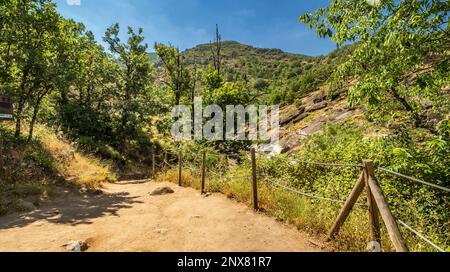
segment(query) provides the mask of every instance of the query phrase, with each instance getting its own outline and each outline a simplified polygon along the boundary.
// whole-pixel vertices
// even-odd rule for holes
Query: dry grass
[[[101,184],[105,182],[112,182],[118,180],[110,164],[97,158],[92,155],[78,152],[74,146],[74,143],[70,143],[60,135],[53,134],[46,128],[42,126],[39,126],[35,134],[40,138],[45,149],[49,151],[57,162],[57,171],[69,181],[78,185],[83,185],[92,188],[101,187]]]
[[[56,181],[64,180],[78,186],[84,186],[88,188],[99,188],[105,182],[115,181],[116,177],[109,163],[100,160],[91,155],[78,152],[72,143],[45,127],[40,125],[36,127],[36,139],[30,143],[25,143],[25,139],[18,141],[13,137],[14,128],[12,123],[4,123],[0,125],[1,139],[0,162],[1,166],[0,171],[0,216],[12,211],[24,211],[28,209],[23,205],[24,201],[38,206],[40,201],[47,198],[52,192],[52,187]],[[25,124],[24,131],[28,130]]]

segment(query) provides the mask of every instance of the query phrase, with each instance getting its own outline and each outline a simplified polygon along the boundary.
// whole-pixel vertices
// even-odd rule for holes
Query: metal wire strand
[[[289,159],[288,161],[292,163],[298,163],[316,165],[320,166],[337,167],[350,167],[359,168],[363,168],[363,165],[355,164],[346,164],[328,163],[316,162],[300,160],[296,159]]]
[[[207,153],[207,156],[218,158],[229,158],[233,156],[241,157],[244,155],[235,153],[231,154],[217,154]]]
[[[279,187],[286,190],[309,198],[327,201],[335,203],[344,204],[345,204],[345,201],[328,198],[327,197],[317,196],[312,194],[301,192],[292,188],[270,181],[266,181],[273,186],[278,187]],[[357,205],[361,207],[367,207],[367,205],[358,203],[354,204]]]
[[[165,151],[164,153],[168,155],[172,155],[177,157],[180,155],[178,153],[174,153],[170,151]]]
[[[224,179],[236,179],[234,180],[239,179],[248,179],[248,176],[224,176]]]
[[[296,159],[289,158],[285,158],[278,156],[273,157],[276,158],[284,160],[289,162],[290,163],[295,163],[308,164],[321,166],[336,167],[348,167],[363,168],[363,165],[361,164],[346,164],[330,163],[326,163],[309,161]],[[267,157],[267,155],[263,153],[259,152],[258,151],[258,155]]]
[[[442,190],[448,192],[450,192],[450,189],[445,187],[434,184],[429,182],[405,175],[388,169],[380,167],[378,167],[376,168],[384,172],[385,172],[401,177],[409,180],[415,182],[423,184],[434,188]]]
[[[178,167],[178,166],[174,164],[170,164],[169,162],[165,161],[164,162],[165,164],[170,167]]]
[[[206,153],[206,156],[218,158],[221,158],[225,156],[220,154]]]
[[[435,244],[430,240],[421,234],[417,231],[415,230],[404,222],[398,219],[397,220],[398,222],[407,229],[411,232],[413,233],[421,239],[433,247],[440,252],[446,252],[446,251]]]

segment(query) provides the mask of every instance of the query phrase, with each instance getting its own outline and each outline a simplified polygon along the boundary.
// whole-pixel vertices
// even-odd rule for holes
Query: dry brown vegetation
[[[98,159],[91,155],[77,151],[75,145],[60,135],[58,135],[45,126],[38,126],[35,140],[19,145],[12,135],[12,125],[8,123],[2,123],[0,129],[0,147],[0,214],[4,214],[11,210],[20,211],[25,211],[30,209],[32,205],[36,206],[50,196],[53,188],[56,184],[71,184],[79,187],[92,188],[99,188],[103,182],[112,182],[117,179],[111,164],[103,160]]]

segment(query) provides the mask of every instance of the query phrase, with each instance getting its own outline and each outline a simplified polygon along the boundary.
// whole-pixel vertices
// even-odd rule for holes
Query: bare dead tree
[[[187,64],[185,61],[184,56],[180,53],[179,49],[174,47],[170,45],[168,46],[161,44],[155,44],[155,48],[168,74],[168,80],[163,83],[167,84],[171,88],[175,95],[175,104],[180,105],[181,98],[184,93],[190,91],[191,85],[191,80],[190,75]]]
[[[194,103],[196,92],[197,74],[197,62],[195,58],[194,59],[194,63],[193,74],[194,72],[192,79],[191,92],[192,112],[192,119],[193,121],[195,117],[194,115],[195,111],[195,107]]]
[[[212,55],[214,68],[218,73],[220,76],[221,68],[221,61],[222,63],[221,55],[222,39],[220,34],[218,25],[216,23],[216,32],[215,39],[214,43],[210,42],[211,47],[210,45]]]

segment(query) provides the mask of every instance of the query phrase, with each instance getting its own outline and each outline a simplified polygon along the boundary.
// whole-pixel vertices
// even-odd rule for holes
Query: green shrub
[[[31,159],[33,161],[39,166],[47,170],[55,170],[56,168],[56,162],[52,156],[51,154],[44,150],[38,149],[33,149],[27,156],[27,158]]]
[[[407,127],[398,127],[391,135],[372,138],[365,137],[366,128],[352,125],[344,125],[328,124],[323,133],[313,136],[308,139],[304,149],[296,156],[301,160],[332,163],[342,163],[361,164],[363,159],[371,159],[378,165],[408,175],[448,187],[450,179],[449,172],[450,159],[448,155],[449,141],[440,136],[433,137]],[[448,195],[441,191],[378,171],[376,175],[387,198],[394,215],[407,223],[442,247],[449,248],[448,231],[450,217]],[[286,185],[302,191],[344,201],[352,189],[362,169],[346,168],[337,168],[287,162],[283,157],[274,159],[262,158],[258,161],[260,175],[264,177],[279,181]],[[405,231],[404,234],[412,245],[412,249],[419,250],[430,250],[430,248]],[[365,204],[365,196],[359,200]],[[441,135],[446,135],[442,130]]]

